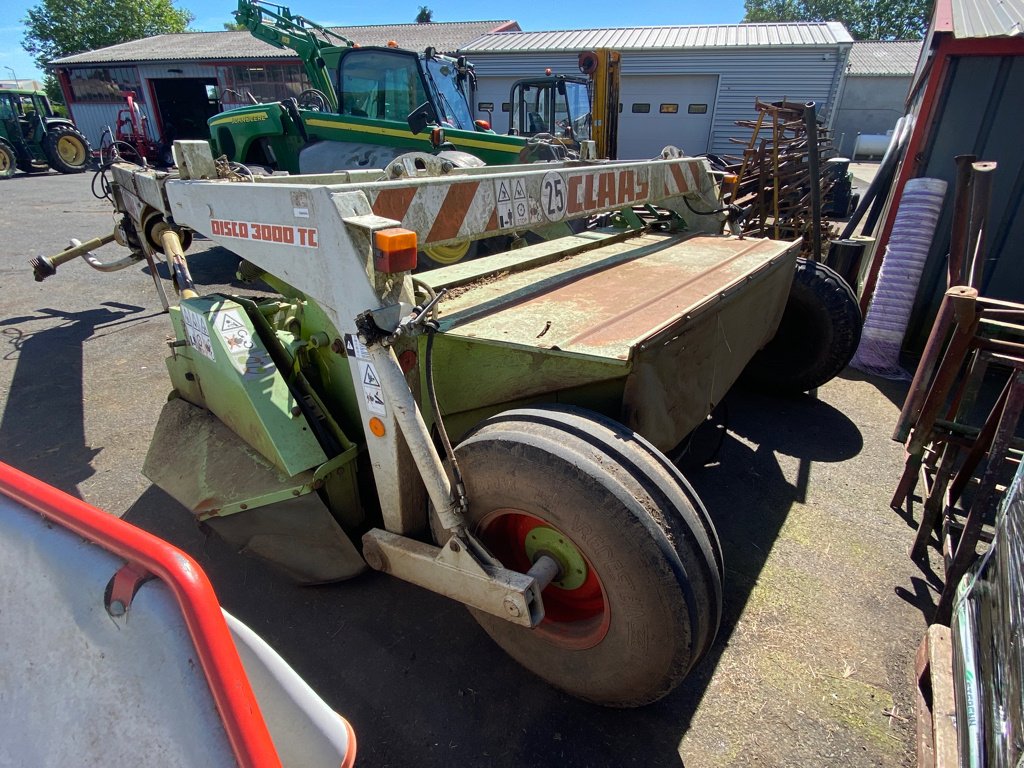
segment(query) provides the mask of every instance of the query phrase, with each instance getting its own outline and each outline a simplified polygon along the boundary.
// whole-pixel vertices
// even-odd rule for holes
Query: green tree
[[[239,22],[223,22],[223,29],[227,31],[242,31],[248,29],[245,25]]]
[[[419,11],[415,19],[416,23],[428,23],[432,22],[433,11],[426,6],[420,6]]]
[[[26,30],[21,47],[34,56],[40,67],[54,59],[82,51],[96,49],[157,34],[183,32],[194,17],[189,11],[174,7],[172,0],[135,0],[129,3],[122,0],[42,0],[39,4],[29,9],[23,21]]]
[[[745,22],[840,21],[856,40],[913,40],[922,38],[928,27],[932,8],[932,0],[745,0]]]
[[[64,105],[64,97],[58,79],[51,73],[44,73],[44,89],[48,97],[53,105]]]

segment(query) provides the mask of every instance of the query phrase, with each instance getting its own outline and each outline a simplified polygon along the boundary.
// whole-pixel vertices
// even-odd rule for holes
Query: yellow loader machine
[[[348,579],[371,567],[464,603],[485,631],[518,663],[573,696],[609,706],[638,706],[660,699],[684,679],[713,644],[721,615],[724,571],[718,539],[705,507],[667,455],[696,428],[758,353],[757,373],[781,389],[814,387],[840,371],[856,345],[860,319],[855,299],[834,272],[797,259],[799,244],[724,235],[718,185],[705,160],[673,156],[645,162],[574,161],[458,169],[429,154],[402,155],[384,168],[323,175],[248,177],[216,163],[205,142],[176,142],[177,169],[167,172],[115,164],[111,187],[119,222],[116,238],[131,250],[122,261],[103,263],[85,245],[33,263],[40,280],[79,255],[96,268],[167,259],[178,298],[167,302],[174,336],[166,363],[173,387],[145,461],[144,472],[195,517],[246,553],[268,560],[301,583]],[[600,213],[610,225],[413,276],[417,249],[461,240],[516,235],[536,226],[591,219]],[[205,294],[192,282],[184,249],[193,231],[242,256],[238,277],[271,286],[270,295]],[[776,336],[782,318],[793,311],[800,321],[795,339]]]

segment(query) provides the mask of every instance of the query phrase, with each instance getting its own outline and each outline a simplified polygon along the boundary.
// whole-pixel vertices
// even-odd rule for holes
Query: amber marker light
[[[377,417],[371,417],[368,423],[372,434],[378,437],[383,437],[386,432],[385,426],[382,420]]]
[[[396,273],[415,269],[417,262],[417,234],[413,231],[397,227],[380,230],[374,233],[374,268],[377,272],[386,273]]]

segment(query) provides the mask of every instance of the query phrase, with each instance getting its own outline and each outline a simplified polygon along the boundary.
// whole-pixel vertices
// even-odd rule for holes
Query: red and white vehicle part
[[[195,561],[169,543],[0,462],[0,673],[6,705],[0,708],[0,765],[148,765],[353,766],[357,747],[351,726],[328,706],[257,634],[222,610],[207,576]]]

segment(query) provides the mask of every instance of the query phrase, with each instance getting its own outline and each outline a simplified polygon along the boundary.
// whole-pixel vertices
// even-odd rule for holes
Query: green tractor
[[[88,141],[71,120],[55,114],[46,95],[42,92],[23,89],[1,89],[0,94],[0,179],[11,178],[18,169],[28,173],[42,172],[52,168],[62,173],[79,173],[87,170],[91,162],[91,149]]]

